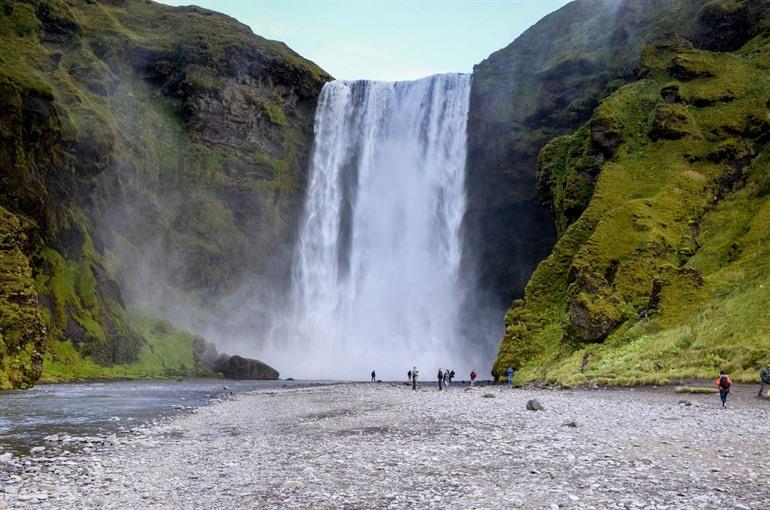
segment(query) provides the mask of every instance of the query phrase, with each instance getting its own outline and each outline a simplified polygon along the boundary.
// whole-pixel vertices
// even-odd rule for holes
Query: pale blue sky
[[[547,14],[566,4],[567,0],[325,0],[163,0],[166,4],[177,5],[193,4],[227,14],[250,26],[255,33],[264,37],[282,41],[303,56],[313,61],[338,79],[406,80],[443,72],[470,72],[473,65],[484,59],[491,53],[506,46],[531,25]]]

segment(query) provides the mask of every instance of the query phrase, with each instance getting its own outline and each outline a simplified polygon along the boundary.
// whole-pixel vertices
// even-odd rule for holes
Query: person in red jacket
[[[723,409],[726,406],[727,398],[730,392],[733,385],[732,379],[722,370],[719,377],[715,380],[715,384],[719,390],[721,400]]]

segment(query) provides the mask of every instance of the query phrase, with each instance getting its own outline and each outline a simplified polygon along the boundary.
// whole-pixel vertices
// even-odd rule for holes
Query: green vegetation
[[[156,318],[138,310],[129,310],[130,325],[146,340],[135,362],[107,366],[96,362],[92,358],[82,355],[71,342],[55,340],[50,342],[44,359],[41,382],[58,382],[82,380],[121,378],[130,379],[205,376],[216,376],[213,372],[199,366],[196,362],[192,345],[199,337],[175,328],[169,321]]]
[[[714,394],[719,392],[716,388],[710,387],[694,386],[696,387],[686,386],[680,386],[675,389],[676,393],[704,394]]]
[[[26,231],[32,228],[0,206],[0,389],[31,386],[40,375],[42,357],[40,353],[45,339],[45,330],[38,309],[37,295],[35,294],[29,262],[22,249],[28,242]]]
[[[749,40],[744,51],[724,53],[693,49],[686,41],[678,40],[645,49],[639,69],[640,79],[615,91],[598,106],[590,123],[572,135],[552,141],[540,155],[540,184],[563,232],[552,253],[536,270],[526,288],[524,300],[517,301],[506,315],[506,332],[492,373],[501,378],[507,365],[518,366],[517,381],[543,380],[570,386],[593,382],[611,384],[661,383],[686,378],[710,379],[723,368],[738,381],[756,381],[758,369],[770,359],[770,320],[765,312],[770,306],[770,191],[767,169],[770,165],[770,131],[768,55],[770,46]],[[599,160],[597,175],[574,187],[569,180],[590,175],[584,158],[606,152],[605,138],[593,136],[591,127],[610,118],[621,138],[607,160]],[[583,208],[579,216],[570,213],[571,203]],[[586,187],[593,191],[586,201]]]
[[[282,44],[255,36],[249,28],[224,15],[194,7],[174,8],[143,0],[114,2],[0,1],[0,206],[29,225],[26,242],[2,255],[32,276],[18,281],[23,293],[41,296],[32,306],[50,341],[45,364],[46,380],[61,378],[150,376],[194,371],[187,344],[172,335],[161,336],[170,346],[165,349],[135,318],[129,321],[124,302],[154,296],[156,304],[214,314],[219,302],[237,287],[241,269],[268,266],[275,251],[283,249],[299,207],[317,93],[329,75]],[[21,323],[16,312],[0,325],[3,341],[20,343],[12,357],[0,346],[0,387],[32,385],[41,371],[44,332],[29,339],[16,329]],[[172,346],[180,347],[187,358],[179,361]]]

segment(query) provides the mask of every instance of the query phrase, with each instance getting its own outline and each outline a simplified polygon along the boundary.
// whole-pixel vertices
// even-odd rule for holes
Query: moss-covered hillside
[[[537,184],[540,197],[554,215],[559,238],[551,255],[539,265],[526,287],[524,299],[516,301],[506,315],[506,331],[492,372],[500,378],[508,366],[518,368],[517,380],[545,380],[560,384],[660,382],[677,378],[710,377],[721,368],[731,372],[737,380],[754,380],[758,369],[770,359],[770,202],[770,2],[721,0],[701,3],[688,39],[674,35],[642,50],[634,80],[608,95],[593,111],[590,120],[572,134],[554,139],[539,153]]]
[[[520,297],[533,270],[550,252],[556,237],[556,230],[546,208],[542,205],[536,189],[536,164],[539,151],[554,137],[571,133],[588,120],[599,101],[635,77],[634,70],[642,48],[673,31],[691,40],[700,47],[735,50],[752,36],[753,23],[764,2],[760,0],[736,1],[676,0],[576,0],[539,21],[508,46],[494,53],[474,68],[469,118],[468,193],[468,213],[464,224],[467,243],[466,258],[479,266],[479,288],[490,290],[498,302],[506,306],[515,297]]]
[[[0,368],[0,388],[32,384],[40,376],[45,339],[50,340],[45,367],[60,367],[64,358],[107,367],[140,363],[159,365],[146,356],[153,339],[126,313],[126,300],[144,305],[161,314],[183,307],[194,310],[213,310],[239,287],[246,266],[258,282],[283,270],[301,200],[315,101],[328,75],[281,44],[255,36],[249,28],[228,17],[195,7],[173,8],[145,0],[0,0]]]

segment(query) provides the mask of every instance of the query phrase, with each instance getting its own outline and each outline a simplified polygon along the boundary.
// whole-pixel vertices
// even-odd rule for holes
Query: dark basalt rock
[[[219,372],[226,378],[240,380],[275,380],[279,378],[279,372],[260,361],[236,355],[232,356],[225,354],[221,354],[217,359],[214,364],[215,371]]]
[[[526,406],[527,410],[534,411],[544,411],[544,408],[542,404],[536,399],[530,399],[526,404]]]

